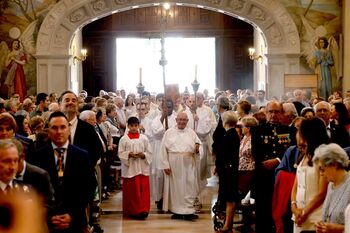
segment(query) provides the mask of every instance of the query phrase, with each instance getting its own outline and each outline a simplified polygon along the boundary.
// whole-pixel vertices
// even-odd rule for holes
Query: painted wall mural
[[[26,95],[36,94],[36,61],[34,56],[35,52],[37,32],[45,16],[50,10],[59,0],[0,0],[0,96],[5,97],[17,90],[16,85],[17,78],[10,77],[13,72],[14,68],[11,69],[11,63],[15,63],[17,69],[23,69],[26,89]],[[332,66],[332,85],[336,88],[340,88],[342,76],[341,72],[342,68],[342,59],[339,59],[342,55],[341,7],[340,0],[279,0],[286,8],[293,18],[298,28],[301,40],[301,68],[300,73],[313,73],[318,72],[316,55],[318,37],[325,37],[331,46],[324,49],[331,51],[334,59],[334,66]],[[12,46],[16,39],[20,41],[19,46]],[[24,54],[20,58],[19,54]],[[22,62],[15,62],[17,60]]]
[[[343,68],[342,59],[342,45],[343,41],[342,36],[341,5],[339,0],[282,0],[282,2],[290,13],[294,20],[298,28],[301,41],[301,73],[316,73],[320,76],[319,87],[324,87],[326,82],[332,86],[329,91],[323,88],[319,90],[319,95],[325,98],[329,97],[329,92],[333,90],[341,90],[342,86],[342,66]],[[327,41],[325,46],[320,47],[319,38],[322,38]]]
[[[42,21],[52,5],[57,2],[55,0],[1,0],[0,3],[0,97],[6,98],[15,93],[19,94],[22,100],[27,95],[32,95],[36,93],[36,61],[34,56],[35,52],[35,43],[38,30]]]

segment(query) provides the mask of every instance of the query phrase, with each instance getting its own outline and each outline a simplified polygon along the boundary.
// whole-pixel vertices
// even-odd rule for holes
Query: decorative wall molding
[[[143,7],[152,6],[160,1],[152,0],[60,0],[49,12],[46,16],[39,30],[36,46],[37,68],[38,72],[37,77],[37,92],[46,92],[59,91],[72,88],[72,79],[70,70],[72,61],[70,49],[70,45],[74,34],[84,26],[98,19],[114,13],[129,10],[136,6]],[[281,74],[291,72],[288,70],[291,64],[297,64],[292,72],[298,71],[299,66],[296,62],[300,54],[300,37],[296,26],[291,16],[280,2],[280,0],[181,0],[180,2],[187,6],[195,7],[199,5],[205,9],[221,12],[234,17],[237,17],[259,28],[265,37],[267,45],[267,54],[286,57],[284,64],[281,68],[278,64],[273,64],[273,59],[268,61],[269,71],[267,79],[270,86],[270,90],[278,90],[282,88],[280,81],[278,78]],[[295,59],[289,59],[287,55],[295,55]],[[179,1],[173,0],[167,0],[171,3],[176,3]],[[57,56],[62,57],[62,59],[57,59]]]
[[[92,21],[105,16],[113,12],[122,11],[130,9],[134,6],[151,6],[158,1],[142,0],[115,0],[107,3],[105,0],[60,0],[52,9],[45,18],[38,35],[37,54],[47,54],[58,53],[65,54],[69,53],[69,44],[75,31]],[[207,9],[224,11],[226,14],[242,18],[260,28],[265,36],[268,47],[268,53],[277,54],[290,54],[300,53],[300,38],[295,24],[291,17],[284,7],[278,0],[182,0],[181,2],[185,5],[191,6],[200,5]],[[63,31],[64,35],[61,35],[63,27],[71,30]],[[178,1],[170,0],[169,2],[175,3]],[[59,50],[56,48],[65,48]]]

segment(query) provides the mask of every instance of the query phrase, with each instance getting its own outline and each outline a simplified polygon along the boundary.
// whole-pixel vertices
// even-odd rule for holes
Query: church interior
[[[342,205],[341,221],[333,224],[332,211],[320,208],[335,202],[327,195],[337,195],[337,178],[342,177],[338,187],[347,186],[350,191],[349,157],[342,162],[338,159],[329,164],[322,161],[326,156],[321,144],[327,144],[338,157],[336,143],[342,150],[338,156],[350,155],[350,65],[350,0],[101,0],[0,0],[0,231],[19,233],[75,233],[188,232],[241,232],[274,233],[305,232],[350,233],[350,192],[345,191],[337,208]],[[10,187],[26,194],[28,187],[15,179],[23,172],[4,166],[5,150],[16,144],[19,158],[14,163],[22,164],[20,153],[33,156],[42,153],[44,142],[51,147],[54,173],[52,184],[52,199],[61,198],[63,170],[71,167],[66,165],[71,145],[81,148],[88,158],[89,171],[79,173],[84,165],[75,167],[79,176],[94,174],[88,191],[96,196],[85,203],[85,226],[74,232],[76,209],[65,220],[55,220],[55,216],[67,217],[56,213],[40,228],[15,227],[30,224],[14,200],[6,199],[12,191],[5,190]],[[253,158],[256,168],[256,191],[236,194],[240,199],[231,200],[228,193],[234,192],[225,186],[231,176],[215,169],[222,165],[225,171],[236,165],[234,160],[223,165],[215,161],[217,153],[241,154],[249,138],[249,154],[264,154],[262,158]],[[182,145],[181,137],[191,139],[191,155],[188,164],[196,164],[195,175],[184,178],[181,189],[171,177],[174,153],[184,159],[189,152],[171,150],[175,144]],[[314,164],[319,190],[310,208],[305,202],[300,208],[299,198],[311,190],[297,192],[299,171],[310,172],[305,164]],[[146,198],[147,211],[127,215],[125,200],[130,200],[141,189]],[[199,180],[194,203],[186,203],[188,196],[184,194],[185,203],[178,200],[175,194],[188,192],[188,182],[194,177]],[[295,177],[285,176],[288,186],[280,187],[279,194],[288,198],[278,198],[272,190],[278,186],[278,168],[294,173]],[[182,132],[180,115],[186,113],[186,123],[196,136],[177,134],[171,138],[172,127]],[[278,203],[284,203],[288,220],[273,216],[262,217],[267,204],[267,213],[278,213]],[[158,154],[157,167],[148,161],[147,144],[136,144],[149,139],[154,154]],[[116,158],[102,157],[92,162],[90,149],[102,150],[101,154],[116,153]],[[141,147],[143,151],[139,153],[129,152],[122,158],[122,138],[131,135],[129,141],[124,142],[126,151]],[[319,130],[317,120],[312,122],[314,128],[308,126],[307,111],[323,120]],[[54,130],[67,133],[61,146],[56,144]],[[27,162],[44,169],[46,164],[35,157],[30,157]],[[20,218],[1,220],[11,207]],[[78,120],[90,124],[94,130],[80,130]],[[260,183],[270,179],[266,187],[267,199],[259,199],[264,189]],[[239,138],[237,150],[231,151],[236,133]],[[83,142],[74,138],[78,131],[85,133]],[[28,132],[23,129],[24,139],[17,124],[27,124]],[[167,205],[164,190],[173,188]],[[54,128],[55,118],[63,120],[60,129]],[[338,102],[345,112],[346,118],[339,117]],[[205,156],[204,173],[201,159],[196,159],[196,155]],[[232,127],[236,129],[233,139],[227,136]],[[128,165],[130,160],[142,161],[134,167]],[[152,185],[162,187],[160,198]],[[9,183],[1,179],[7,175],[13,173]],[[163,131],[159,139],[156,131],[159,124]],[[10,137],[18,140],[21,145],[7,141]],[[163,184],[164,179],[170,179],[170,188]],[[215,137],[219,127],[224,137]],[[93,137],[101,144],[89,144]],[[61,156],[57,151],[60,147],[66,149]],[[235,117],[225,113],[231,110],[235,110]],[[127,172],[141,178],[134,180]],[[11,108],[13,103],[17,103],[16,112]],[[24,115],[23,119],[17,121],[17,115]],[[165,139],[178,141],[167,144]],[[111,167],[106,174],[103,166]],[[248,183],[250,173],[244,173]],[[45,209],[51,200],[45,199]],[[46,132],[41,135],[35,127]],[[329,139],[321,139],[322,135],[328,135]],[[293,153],[300,153],[300,157],[293,157]],[[334,138],[332,129],[339,133]],[[132,124],[138,127],[134,134]],[[144,191],[144,181],[149,188]],[[124,192],[124,185],[131,189]],[[310,136],[306,130],[316,133]],[[71,194],[80,202],[78,195]],[[276,120],[278,114],[284,115]]]

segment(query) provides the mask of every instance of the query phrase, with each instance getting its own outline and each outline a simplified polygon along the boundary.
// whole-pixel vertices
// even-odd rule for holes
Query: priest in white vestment
[[[166,106],[163,105],[163,111],[158,113],[160,114],[154,118],[151,124],[151,133],[152,137],[151,141],[151,145],[153,152],[153,160],[151,164],[150,189],[151,187],[151,199],[156,202],[158,210],[162,210],[162,203],[164,178],[164,174],[162,169],[161,169],[159,164],[161,160],[160,151],[160,145],[164,135],[165,131],[167,130],[165,126],[165,118],[167,118],[168,124],[168,129],[176,125],[176,120],[175,122],[176,115],[173,109],[173,104],[171,100],[168,100]]]
[[[195,157],[199,156],[199,148],[201,141],[193,130],[187,127],[188,117],[185,112],[182,112],[177,115],[176,120],[177,125],[167,130],[164,135],[161,145],[161,158],[160,167],[165,171],[164,182],[163,207],[164,212],[170,210],[173,214],[172,219],[179,219],[192,220],[199,217],[195,214],[195,209],[193,205],[195,199],[198,193],[198,186],[196,162],[197,158]]]
[[[209,165],[210,166],[212,158],[210,149],[211,143],[209,147],[208,141],[210,137],[210,132],[212,131],[213,125],[216,125],[215,117],[211,109],[203,104],[204,100],[204,95],[198,91],[197,95],[197,99],[195,99],[195,95],[191,95],[187,101],[187,106],[185,112],[187,113],[189,120],[187,127],[194,129],[197,135],[201,139],[200,156],[196,159],[198,159],[197,167],[198,173],[198,184],[199,182],[198,199],[194,204],[197,206],[197,210],[201,209],[201,205],[199,196],[202,191],[205,187],[207,183],[207,178],[210,178],[211,174]]]

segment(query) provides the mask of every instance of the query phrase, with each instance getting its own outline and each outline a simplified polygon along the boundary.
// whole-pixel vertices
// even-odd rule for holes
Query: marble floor
[[[105,233],[130,233],[139,232],[146,233],[150,232],[155,233],[177,233],[181,232],[192,233],[214,233],[212,220],[211,209],[212,204],[216,201],[217,195],[217,179],[214,177],[208,179],[208,184],[201,194],[200,198],[202,203],[203,207],[199,214],[199,219],[193,221],[175,220],[170,219],[171,214],[167,213],[158,213],[157,209],[154,203],[151,206],[150,216],[144,221],[125,218],[122,215],[122,199],[121,201],[122,194],[121,192],[113,193],[108,200],[103,202],[102,205],[103,214],[100,223]]]

